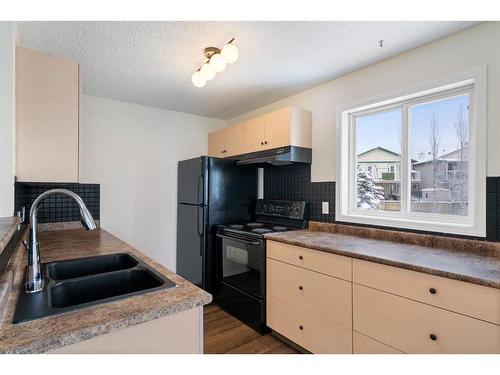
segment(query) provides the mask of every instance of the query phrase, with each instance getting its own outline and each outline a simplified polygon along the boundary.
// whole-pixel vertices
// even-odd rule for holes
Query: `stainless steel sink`
[[[51,262],[43,265],[45,288],[39,293],[26,293],[21,286],[13,320],[14,324],[74,310],[153,291],[175,287],[174,283],[129,253],[115,254]],[[22,281],[26,282],[26,270]]]

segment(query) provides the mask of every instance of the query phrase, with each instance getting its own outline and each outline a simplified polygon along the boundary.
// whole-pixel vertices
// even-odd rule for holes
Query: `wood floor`
[[[204,307],[204,352],[207,354],[295,354],[300,352],[270,334],[261,335],[215,305],[209,305]]]

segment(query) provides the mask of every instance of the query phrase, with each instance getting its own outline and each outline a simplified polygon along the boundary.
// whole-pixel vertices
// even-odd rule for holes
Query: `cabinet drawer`
[[[353,282],[409,298],[449,310],[494,323],[500,325],[500,289],[493,288],[447,278],[375,263],[353,259]]]
[[[364,335],[354,331],[353,334],[353,353],[356,354],[405,354],[400,351]]]
[[[444,310],[418,302],[359,285],[353,283],[353,329],[359,332],[407,353],[500,353],[500,326]],[[431,335],[435,335],[435,340],[431,340]]]
[[[301,267],[346,280],[351,282],[351,268],[352,262],[351,258],[328,253],[320,251],[297,246],[273,241],[267,241],[267,257]]]
[[[300,307],[318,314],[325,318],[338,323],[348,328],[352,328],[352,296],[351,283],[346,281],[301,268],[268,258],[267,261],[267,291],[268,299],[277,296],[288,302],[296,304]]]
[[[284,336],[306,349],[314,353],[352,353],[352,330],[340,324],[331,321],[323,317],[308,310],[304,309],[277,296],[271,295],[267,302],[267,325],[274,330]]]

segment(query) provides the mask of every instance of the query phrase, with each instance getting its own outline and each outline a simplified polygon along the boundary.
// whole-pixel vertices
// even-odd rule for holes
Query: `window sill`
[[[481,227],[474,226],[468,223],[446,223],[427,220],[400,218],[357,214],[358,213],[341,214],[337,213],[335,221],[386,227],[390,228],[416,230],[439,233],[461,235],[486,238],[486,230],[485,226]]]

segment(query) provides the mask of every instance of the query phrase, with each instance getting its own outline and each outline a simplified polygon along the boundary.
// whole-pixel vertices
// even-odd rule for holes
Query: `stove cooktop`
[[[298,201],[275,201],[259,199],[256,204],[255,217],[255,221],[253,222],[220,225],[218,231],[227,235],[242,236],[246,236],[254,238],[262,238],[265,234],[307,228],[309,216],[309,206],[308,202]]]
[[[299,229],[299,228],[260,222],[251,222],[247,223],[224,225],[219,226],[223,231],[230,232],[236,232],[261,236],[268,233],[280,232]]]

